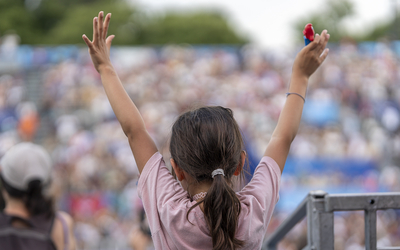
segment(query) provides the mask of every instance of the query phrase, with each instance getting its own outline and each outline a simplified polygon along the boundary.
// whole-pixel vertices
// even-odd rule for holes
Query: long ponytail
[[[244,242],[236,238],[235,236],[238,224],[238,219],[241,209],[240,201],[228,182],[223,175],[216,175],[213,180],[212,184],[208,191],[203,204],[205,219],[209,227],[213,245],[213,250],[237,249],[243,246]]]
[[[173,125],[170,144],[171,157],[177,165],[194,179],[198,183],[207,183],[211,184],[204,199],[201,199],[188,210],[187,215],[187,220],[191,210],[203,203],[204,216],[212,238],[213,250],[237,249],[243,247],[244,241],[235,238],[238,226],[239,216],[241,209],[241,205],[239,200],[231,186],[231,180],[238,167],[242,164],[242,152],[244,145],[240,130],[233,116],[232,110],[218,106],[216,107],[204,107],[182,114]],[[223,169],[225,175],[216,175],[212,179],[212,173],[217,167]]]

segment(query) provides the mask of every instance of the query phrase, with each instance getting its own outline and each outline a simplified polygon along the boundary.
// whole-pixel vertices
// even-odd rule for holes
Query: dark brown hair
[[[23,191],[13,187],[7,183],[0,174],[0,182],[1,186],[0,191],[4,188],[9,195],[14,198],[22,199],[28,211],[31,216],[43,215],[47,218],[50,218],[54,216],[55,212],[54,202],[53,198],[44,196],[43,193],[43,186],[40,180],[33,179],[29,182],[27,191]]]
[[[188,210],[188,215],[193,208],[203,203],[204,213],[205,219],[209,228],[214,250],[236,249],[242,247],[244,242],[235,237],[238,225],[238,219],[241,209],[240,201],[232,188],[231,178],[237,168],[241,163],[241,155],[244,145],[240,130],[233,116],[233,112],[229,109],[218,106],[216,107],[204,107],[182,114],[173,125],[171,137],[170,148],[171,155],[177,166],[194,178],[198,182],[208,182],[212,183],[204,199],[198,202]],[[217,175],[212,179],[212,172],[219,168],[223,169],[225,176],[221,175]]]

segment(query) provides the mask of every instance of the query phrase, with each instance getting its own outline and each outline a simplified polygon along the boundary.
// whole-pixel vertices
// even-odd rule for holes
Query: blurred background
[[[303,46],[302,29],[310,21],[319,34],[325,27],[331,35],[330,54],[323,65],[310,80],[301,127],[292,147],[281,181],[280,199],[269,227],[269,234],[292,212],[309,191],[318,189],[333,193],[400,192],[400,30],[399,1],[323,0],[242,1],[118,0],[0,0],[0,157],[13,145],[21,141],[33,141],[46,147],[53,157],[55,171],[53,191],[57,198],[57,207],[71,214],[75,220],[75,232],[79,249],[153,249],[141,202],[137,195],[138,172],[127,141],[103,91],[98,73],[94,69],[81,36],[92,34],[92,19],[100,10],[113,13],[109,34],[116,34],[110,56],[125,88],[140,110],[150,133],[164,157],[169,158],[168,140],[172,123],[182,111],[202,105],[220,105],[232,108],[246,138],[251,170],[256,166],[265,149],[284,103],[294,57]],[[335,249],[351,250],[364,249],[363,212],[340,212],[335,215]],[[378,246],[400,246],[400,210],[387,210],[378,212]],[[306,225],[302,221],[278,247],[282,250],[300,249],[306,245]]]

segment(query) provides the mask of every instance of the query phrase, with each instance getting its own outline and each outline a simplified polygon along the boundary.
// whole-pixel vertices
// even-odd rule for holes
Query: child
[[[300,51],[294,62],[290,86],[285,105],[282,111],[276,128],[250,183],[239,192],[235,193],[231,186],[231,177],[240,175],[246,158],[241,133],[230,109],[219,107],[204,107],[182,114],[173,125],[170,146],[171,164],[181,185],[172,176],[166,167],[162,157],[146,130],[145,125],[138,110],[125,91],[109,59],[109,51],[114,35],[107,36],[111,13],[106,16],[101,12],[93,21],[93,41],[89,40],[87,36],[83,35],[95,68],[100,74],[104,88],[113,109],[127,137],[141,175],[137,186],[148,218],[155,249],[260,249],[269,222],[278,197],[280,176],[286,161],[290,146],[297,132],[301,118],[308,79],[326,58],[329,50],[325,48],[330,36],[325,29],[320,36],[316,35],[315,40]]]

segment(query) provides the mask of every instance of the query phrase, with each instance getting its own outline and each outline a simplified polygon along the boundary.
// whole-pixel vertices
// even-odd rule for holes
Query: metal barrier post
[[[308,245],[311,250],[317,250],[321,249],[328,250],[334,250],[334,246],[333,217],[333,212],[325,212],[325,198],[328,194],[323,191],[314,191],[309,193],[309,200],[307,212],[308,238]]]
[[[365,210],[365,244],[366,250],[377,250],[377,236],[376,229],[377,231],[376,222],[377,221],[376,214],[376,210]]]

